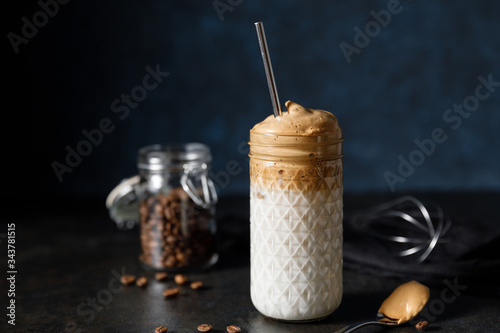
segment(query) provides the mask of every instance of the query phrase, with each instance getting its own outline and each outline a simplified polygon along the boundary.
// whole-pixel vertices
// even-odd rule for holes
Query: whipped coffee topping
[[[342,147],[341,142],[343,141],[342,132],[338,124],[337,118],[330,112],[322,110],[309,109],[288,100],[285,104],[288,110],[284,112],[281,116],[275,117],[271,115],[261,122],[255,125],[250,131],[250,156],[255,157],[264,156],[271,159],[275,158],[282,161],[286,158],[298,158],[307,161],[314,157],[331,159],[340,158],[342,154]]]
[[[416,281],[411,281],[401,285],[394,290],[391,294],[382,304],[378,312],[383,314],[386,317],[396,320],[399,324],[404,323],[412,319],[421,311],[428,301],[430,295],[429,288]]]
[[[342,155],[342,133],[335,116],[328,111],[309,109],[288,100],[285,104],[288,110],[278,117],[270,116],[253,127],[250,132],[250,156],[254,161],[261,160],[269,161],[264,164],[250,162],[250,176],[254,184],[260,183],[267,188],[272,182],[274,187],[281,189],[295,189],[301,191],[315,191],[321,189],[325,177],[334,177],[341,173],[340,162]],[[332,161],[328,164],[324,164],[325,161]],[[281,179],[277,183],[276,179]]]
[[[291,101],[287,101],[285,105],[288,111],[284,111],[281,116],[275,117],[271,115],[261,122],[254,126],[251,132],[273,134],[285,136],[313,136],[322,133],[333,133],[340,134],[336,137],[341,138],[341,132],[336,118],[332,113],[323,110],[309,109]]]

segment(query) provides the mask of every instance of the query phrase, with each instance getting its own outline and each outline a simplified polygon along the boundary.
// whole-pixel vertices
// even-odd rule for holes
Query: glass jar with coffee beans
[[[139,259],[144,266],[158,271],[186,271],[211,267],[218,259],[215,214],[215,207],[217,196],[214,185],[208,175],[211,159],[210,147],[200,143],[187,143],[174,145],[153,145],[140,148],[138,155],[138,165],[139,175],[124,180],[109,194],[106,203],[111,217],[120,228],[130,228],[139,223],[141,249]]]

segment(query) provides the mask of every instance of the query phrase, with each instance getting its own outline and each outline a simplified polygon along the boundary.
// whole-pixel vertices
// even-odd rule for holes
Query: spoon
[[[352,324],[349,326],[343,329],[337,331],[334,333],[348,333],[367,325],[377,324],[385,326],[396,326],[400,325],[397,322],[385,317],[384,315],[379,313],[377,316],[378,320],[374,320],[370,321],[371,320],[362,321]]]
[[[421,311],[428,301],[430,295],[429,288],[422,284],[416,281],[409,281],[397,287],[382,304],[378,311],[377,318],[376,320],[358,322],[336,332],[337,333],[349,333],[363,326],[375,324],[387,326],[398,326],[412,319]]]

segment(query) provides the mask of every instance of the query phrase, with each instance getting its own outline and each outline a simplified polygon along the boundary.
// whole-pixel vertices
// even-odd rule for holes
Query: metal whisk
[[[424,206],[419,200],[412,196],[404,196],[372,208],[364,212],[357,214],[352,218],[351,223],[357,230],[382,242],[387,246],[392,248],[397,247],[396,256],[401,257],[409,257],[413,258],[417,257],[417,263],[423,262],[431,253],[435,248],[438,242],[445,242],[444,236],[451,226],[451,220],[447,217],[439,206]]]

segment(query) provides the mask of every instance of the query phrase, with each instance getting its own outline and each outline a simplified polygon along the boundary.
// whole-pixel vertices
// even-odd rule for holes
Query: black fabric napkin
[[[391,217],[380,217],[370,220],[370,212],[368,211],[346,214],[344,221],[344,242],[343,255],[345,268],[384,277],[399,278],[403,280],[415,280],[438,288],[444,284],[454,283],[460,285],[463,290],[493,295],[500,296],[500,222],[491,217],[487,219],[453,215],[451,211],[447,216],[451,223],[446,233],[439,238],[437,243],[427,258],[419,264],[418,259],[423,250],[415,254],[402,257],[396,255],[401,251],[411,247],[406,244],[399,244],[390,240],[374,236],[369,232],[375,230],[378,234],[387,235],[400,235],[403,227],[410,230],[406,235],[419,234],[419,230],[406,221],[399,221]],[[364,215],[363,223],[359,223],[360,217]]]

